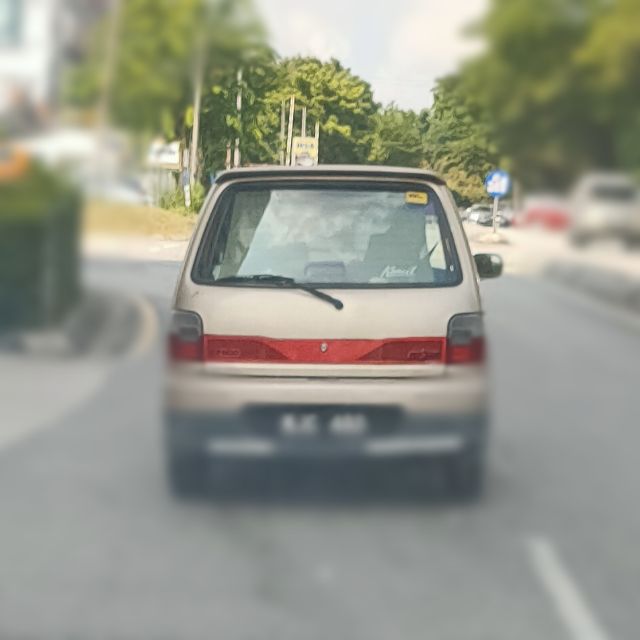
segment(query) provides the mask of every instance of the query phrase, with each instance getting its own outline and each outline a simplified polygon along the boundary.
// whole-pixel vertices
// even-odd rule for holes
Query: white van
[[[428,171],[379,167],[323,166],[312,168],[259,168],[232,170],[221,175],[202,210],[176,288],[170,338],[170,364],[166,400],[166,436],[168,473],[172,489],[181,496],[201,490],[215,464],[331,460],[347,465],[353,461],[403,460],[420,463],[435,456],[445,461],[450,488],[463,498],[479,495],[487,436],[487,387],[483,322],[477,277],[495,277],[503,271],[500,257],[487,254],[472,256],[451,194],[440,177]]]
[[[571,199],[572,221],[570,236],[573,243],[578,246],[585,246],[594,241],[612,239],[619,240],[631,247],[640,245],[640,190],[635,180],[630,176],[621,173],[609,172],[601,172],[584,175],[574,189]]]

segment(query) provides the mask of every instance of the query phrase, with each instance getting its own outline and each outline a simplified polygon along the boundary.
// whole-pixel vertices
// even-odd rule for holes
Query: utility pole
[[[102,77],[101,89],[97,109],[96,129],[97,133],[97,152],[92,161],[92,170],[96,175],[104,171],[103,163],[108,156],[108,146],[107,135],[110,117],[111,96],[117,60],[119,35],[122,9],[122,0],[111,0],[110,12],[111,16],[108,26],[106,49]]]
[[[290,99],[289,122],[287,138],[287,153],[286,162],[287,166],[290,166],[292,161],[292,152],[293,130],[294,123],[295,105],[295,95],[292,95]]]
[[[231,143],[229,140],[226,145],[226,152],[225,167],[227,170],[231,169],[232,163],[232,158]]]
[[[302,137],[306,137],[307,127],[307,108],[305,105],[302,109],[302,120],[301,133]]]
[[[236,104],[240,133],[242,129],[242,101],[243,97],[242,90],[242,85],[243,71],[241,67],[237,73],[237,97]],[[240,141],[240,137],[235,138],[234,167],[239,167],[241,163]]]
[[[108,28],[106,52],[104,62],[102,82],[100,98],[98,106],[98,127],[102,138],[108,126],[110,107],[110,101],[117,59],[117,52],[121,18],[122,0],[111,0],[111,18],[109,22]]]
[[[196,53],[196,58],[194,72],[194,90],[193,121],[189,168],[189,182],[192,187],[194,185],[197,171],[197,160],[199,140],[199,134],[200,114],[204,67],[204,58],[205,54],[204,39],[201,35],[197,44]]]
[[[285,148],[286,140],[285,142],[286,132],[286,100],[283,100],[281,104],[281,118],[280,141],[280,148],[279,157],[280,165],[285,165],[285,155],[286,151]]]

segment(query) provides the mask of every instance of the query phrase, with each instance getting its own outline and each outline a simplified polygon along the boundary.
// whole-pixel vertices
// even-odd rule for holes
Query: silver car
[[[631,177],[618,173],[595,173],[587,175],[581,179],[574,190],[571,200],[572,216],[571,237],[575,245],[584,246],[595,240],[608,239],[616,239],[630,245],[640,244],[640,191],[637,184]]]
[[[170,340],[171,363],[166,396],[166,433],[168,473],[172,489],[181,496],[200,491],[217,465],[284,464],[288,461],[379,462],[396,459],[421,465],[436,457],[444,461],[451,489],[463,497],[477,496],[481,489],[487,436],[487,384],[483,319],[477,276],[492,277],[501,274],[501,258],[486,254],[472,257],[452,196],[442,179],[431,172],[413,169],[323,166],[312,168],[261,168],[232,170],[220,176],[201,213],[176,288]]]

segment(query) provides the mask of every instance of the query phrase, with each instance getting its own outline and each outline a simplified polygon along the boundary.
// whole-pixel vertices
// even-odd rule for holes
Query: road
[[[269,487],[237,501],[179,503],[169,496],[164,483],[159,432],[162,368],[161,337],[148,352],[114,365],[99,391],[71,414],[0,450],[0,639],[274,639],[597,640],[633,640],[638,637],[640,590],[640,513],[638,393],[640,335],[549,283],[519,275],[483,285],[491,340],[495,398],[494,438],[487,495],[478,506],[453,505],[434,492],[416,496],[393,483],[376,494],[360,486],[319,490],[316,479],[283,494]],[[177,269],[176,263],[90,263],[88,281],[103,286],[116,286],[148,296],[163,317]]]

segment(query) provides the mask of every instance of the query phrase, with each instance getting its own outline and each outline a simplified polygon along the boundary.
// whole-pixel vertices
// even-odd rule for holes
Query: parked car
[[[478,204],[474,204],[466,210],[467,216],[467,221],[478,223],[480,219],[486,217],[487,213],[491,214],[492,208],[488,205]]]
[[[488,436],[484,327],[477,277],[497,277],[503,268],[500,257],[490,254],[472,255],[445,181],[432,172],[413,169],[323,166],[314,168],[235,169],[220,175],[203,209],[178,280],[171,324],[166,428],[167,466],[170,485],[179,496],[201,491],[212,471],[260,463],[283,465],[290,461],[331,461],[346,465],[394,460],[421,466],[431,459],[442,459],[452,492],[467,499],[480,494]]]
[[[514,225],[516,218],[515,212],[511,206],[512,205],[505,205],[500,207],[499,212],[500,221],[501,226],[505,226],[506,227]]]
[[[506,213],[501,210],[496,215],[496,227],[509,227],[512,223],[508,213]],[[483,212],[479,217],[477,223],[480,225],[490,227],[488,226],[493,226],[493,210],[488,212]]]
[[[568,203],[563,199],[557,196],[551,195],[542,195],[540,196],[533,196],[526,199],[520,224],[522,226],[532,226],[539,227],[554,231],[565,230],[570,226],[571,218]]]
[[[599,239],[618,239],[632,246],[640,243],[640,192],[636,183],[631,177],[617,173],[600,173],[588,175],[581,179],[574,190],[571,201],[572,213],[571,238],[575,244],[582,246]]]
[[[484,210],[479,213],[477,220],[477,224],[484,226],[491,226],[493,223],[493,212],[491,208],[487,209],[489,210]]]

